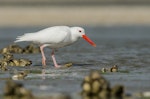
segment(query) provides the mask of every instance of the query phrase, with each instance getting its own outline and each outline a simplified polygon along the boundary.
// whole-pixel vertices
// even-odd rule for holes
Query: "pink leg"
[[[52,50],[51,56],[55,67],[57,68],[61,67],[57,64],[54,54],[54,50]]]
[[[43,45],[41,46],[40,47],[40,48],[42,56],[42,65],[45,66],[46,66],[46,58],[43,50],[45,46]]]
[[[45,77],[45,69],[42,69],[42,78],[44,81]]]

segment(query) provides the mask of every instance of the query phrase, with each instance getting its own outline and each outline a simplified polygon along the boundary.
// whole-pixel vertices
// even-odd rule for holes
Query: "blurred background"
[[[30,90],[32,90],[35,95],[39,95],[47,93],[49,96],[49,92],[65,92],[69,93],[79,92],[81,89],[80,85],[85,75],[89,73],[90,70],[99,70],[104,67],[109,67],[114,65],[118,65],[120,71],[128,71],[125,73],[109,73],[103,74],[110,82],[113,85],[118,84],[122,84],[126,86],[126,92],[138,92],[149,91],[150,87],[149,83],[150,81],[150,71],[149,73],[150,67],[150,15],[150,0],[0,0],[0,49],[14,43],[16,37],[24,34],[25,33],[36,32],[42,29],[52,26],[57,25],[80,26],[84,27],[88,36],[97,44],[96,48],[89,46],[84,40],[78,42],[72,46],[69,46],[58,51],[56,57],[59,63],[63,64],[70,61],[75,65],[69,69],[63,69],[56,70],[53,68],[53,64],[49,55],[51,50],[45,49],[46,54],[48,59],[48,63],[45,80],[41,80],[41,54],[34,54],[30,55],[22,54],[15,54],[16,58],[24,57],[32,61],[32,65],[31,68],[27,67],[28,70],[34,70],[38,73],[31,73],[26,77],[26,81],[20,81]],[[8,78],[7,73],[0,73],[0,79],[2,83],[0,83],[0,88],[1,90],[5,83],[4,79]],[[26,42],[16,43],[22,47],[29,43]],[[46,90],[40,89],[38,85],[45,86]],[[18,69],[18,67],[11,66],[9,70],[15,70],[14,68]],[[0,90],[0,97],[3,92]],[[23,70],[26,68],[21,68],[19,69]]]
[[[121,25],[149,25],[150,23],[150,0],[0,0],[0,27],[17,27],[28,26],[26,27],[35,26],[41,26],[60,25],[69,25],[100,26]]]

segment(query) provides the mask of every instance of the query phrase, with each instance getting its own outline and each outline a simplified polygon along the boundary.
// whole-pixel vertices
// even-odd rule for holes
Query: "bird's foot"
[[[59,65],[55,65],[55,68],[61,68],[63,66]]]
[[[46,67],[46,65],[42,65],[42,68],[45,69]]]
[[[43,67],[46,67],[46,59],[42,59],[42,63]]]

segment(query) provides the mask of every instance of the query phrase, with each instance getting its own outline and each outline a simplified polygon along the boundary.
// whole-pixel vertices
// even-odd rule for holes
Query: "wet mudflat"
[[[149,68],[150,60],[150,26],[110,26],[106,27],[85,27],[88,36],[97,44],[96,48],[91,47],[90,45],[83,40],[79,40],[76,44],[60,49],[56,53],[56,57],[59,64],[63,64],[71,62],[74,65],[68,68],[58,69],[54,68],[50,55],[51,50],[47,47],[45,50],[47,58],[47,65],[46,69],[42,69],[41,62],[41,53],[35,54],[12,54],[17,58],[26,58],[32,60],[32,65],[25,67],[8,67],[9,70],[5,72],[0,70],[0,89],[3,89],[6,79],[10,78],[18,71],[23,71],[25,70],[29,72],[27,76],[26,76],[24,80],[17,80],[17,82],[23,83],[26,88],[32,91],[35,96],[48,96],[54,93],[65,93],[73,95],[81,92],[81,84],[85,76],[88,75],[91,70],[97,70],[101,71],[102,68],[108,68],[114,65],[118,65],[119,71],[117,72],[110,72],[102,73],[103,76],[109,81],[112,86],[116,84],[120,84],[125,86],[125,93],[134,93],[139,92],[150,91],[150,84],[149,86],[150,78],[150,72],[149,74],[150,66]],[[1,28],[0,31],[1,36],[0,37],[0,49],[8,45],[13,44],[13,42],[17,36],[27,32],[35,32],[43,28],[40,27],[38,29],[36,26],[31,28]],[[31,43],[19,43],[17,44],[23,47]],[[0,95],[3,95],[3,90],[0,90]]]

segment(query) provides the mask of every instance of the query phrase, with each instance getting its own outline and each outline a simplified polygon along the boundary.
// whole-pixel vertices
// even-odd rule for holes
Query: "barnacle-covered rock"
[[[4,53],[3,54],[3,60],[10,60],[14,58],[12,54],[8,52]]]
[[[118,67],[119,66],[115,65],[109,68],[102,68],[101,71],[102,73],[109,72],[118,72]]]
[[[92,71],[87,77],[86,75],[82,83],[82,98],[85,99],[122,99],[122,98],[124,94],[124,87],[120,85],[117,85],[112,88],[110,86],[109,82],[103,77],[102,77],[98,71]]]
[[[27,45],[23,50],[23,53],[40,53],[40,51],[39,47],[37,47],[33,44],[29,44],[31,45]]]
[[[7,81],[5,86],[4,89],[4,94],[3,99],[34,99],[34,97],[31,92],[32,91],[30,91],[23,87],[24,86],[20,83],[17,83],[11,80]]]
[[[0,53],[5,53],[9,52],[9,49],[7,47],[2,49],[1,48]]]
[[[22,66],[28,66],[32,64],[32,61],[31,61],[27,59],[20,59],[18,60],[21,67]]]
[[[8,48],[10,53],[22,53],[23,52],[23,48],[18,45],[14,44],[13,45],[9,45]]]
[[[0,58],[0,63],[1,69],[3,66],[3,68],[7,66],[28,66],[32,64],[32,61],[31,61],[27,59],[15,59],[11,53],[8,52],[3,54],[3,58],[1,60]]]
[[[119,97],[117,98],[122,97],[123,97],[124,93],[124,87],[121,85],[116,85],[112,88],[111,93],[112,97]]]
[[[0,70],[3,71],[7,71],[8,69],[6,68],[8,67],[0,64]]]
[[[65,67],[69,67],[73,66],[73,63],[69,62],[70,63],[67,63],[63,66]]]
[[[24,48],[20,47],[19,45],[13,44],[12,45],[8,45],[7,47],[1,49],[0,52],[1,53],[9,53],[7,52],[12,53],[23,53],[27,54],[32,53],[40,53],[40,51],[39,47],[38,47],[33,44],[28,45]]]
[[[118,66],[117,65],[113,65],[115,66],[111,67],[110,71],[113,72],[118,72]]]
[[[18,80],[23,79],[27,76],[28,72],[26,71],[21,71],[16,73],[12,76],[13,81],[14,80]]]

